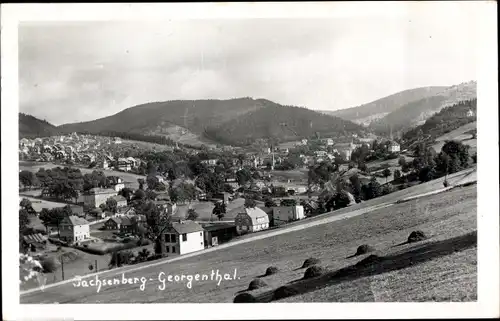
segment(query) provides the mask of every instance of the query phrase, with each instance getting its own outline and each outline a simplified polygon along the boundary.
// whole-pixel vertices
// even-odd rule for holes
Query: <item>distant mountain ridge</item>
[[[40,137],[45,137],[55,135],[58,133],[58,128],[55,126],[44,120],[39,119],[31,115],[25,114],[23,113],[19,113],[19,138]]]
[[[392,132],[401,132],[406,131],[414,127],[422,124],[433,115],[437,113],[446,107],[456,104],[461,101],[471,100],[477,98],[477,83],[472,81],[451,86],[433,96],[427,97],[404,105],[394,111],[379,119],[370,123],[369,128],[373,130],[376,134],[383,135],[388,135]]]
[[[280,124],[285,122],[302,137],[309,136],[315,132],[325,133],[330,132],[339,133],[345,130],[352,133],[362,131],[361,127],[351,122],[335,117],[327,117],[309,109],[290,106],[283,106],[266,99],[255,99],[246,97],[224,100],[180,100],[142,104],[128,108],[114,115],[92,121],[62,125],[57,128],[64,132],[81,132],[98,133],[104,131],[129,132],[147,135],[162,135],[179,141],[186,137],[193,139],[239,144],[270,135],[284,140],[291,134],[284,134]],[[314,122],[314,128],[311,128],[310,122]]]
[[[433,96],[441,92],[447,88],[446,86],[433,86],[429,87],[423,87],[405,90],[397,93],[374,101],[369,103],[354,107],[333,111],[323,111],[323,113],[339,117],[359,124],[368,125],[374,120],[382,117],[396,110],[402,106],[410,102]]]
[[[390,133],[391,129],[395,131],[402,131],[421,124],[432,115],[443,108],[454,104],[460,101],[476,98],[477,85],[477,81],[469,81],[457,85],[449,86],[439,86],[423,87],[401,91],[397,93],[360,106],[334,111],[323,111],[323,113],[336,116],[368,127],[376,133],[380,135],[386,135]]]

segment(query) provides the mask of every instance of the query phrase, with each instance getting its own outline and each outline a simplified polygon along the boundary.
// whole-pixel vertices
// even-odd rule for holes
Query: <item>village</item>
[[[20,203],[29,203],[30,223],[32,234],[24,233],[22,242],[25,247],[43,256],[47,250],[47,244],[69,247],[93,254],[102,255],[133,248],[143,249],[145,245],[150,253],[156,252],[149,232],[152,224],[143,209],[145,203],[150,203],[160,210],[162,216],[170,218],[169,227],[159,234],[163,255],[182,255],[227,242],[244,234],[270,229],[322,213],[328,208],[319,211],[318,197],[336,189],[331,183],[322,186],[308,182],[308,168],[337,161],[339,172],[352,174],[358,170],[350,161],[352,153],[363,146],[369,148],[371,140],[335,144],[331,138],[283,143],[278,146],[250,150],[232,149],[208,150],[182,149],[186,158],[204,154],[197,160],[207,173],[216,175],[223,162],[225,166],[222,189],[199,188],[198,178],[192,179],[183,175],[174,179],[166,172],[156,171],[143,175],[145,170],[151,167],[150,160],[140,158],[141,153],[117,137],[103,137],[73,133],[65,136],[29,139],[24,138],[19,141],[20,167]],[[43,177],[52,170],[58,169],[70,178],[75,175],[84,182],[70,191],[56,191]],[[399,155],[400,147],[395,141],[384,145],[388,153]],[[182,148],[167,146],[160,153],[177,153]],[[185,194],[186,186],[192,186],[193,193],[186,197],[178,197],[171,194]],[[346,206],[357,203],[350,193]],[[135,151],[136,157],[128,156],[131,150]],[[24,180],[21,176],[33,176]],[[38,173],[32,174],[38,168]]]

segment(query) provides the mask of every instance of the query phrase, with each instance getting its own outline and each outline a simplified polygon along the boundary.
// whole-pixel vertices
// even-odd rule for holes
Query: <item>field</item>
[[[112,175],[121,177],[124,181],[126,186],[134,189],[138,189],[139,185],[137,181],[140,178],[145,179],[145,176],[138,175],[130,173],[117,171],[106,169],[107,170],[97,169],[91,169],[82,167],[74,166],[79,168],[81,170],[82,174],[91,173],[95,170],[102,170],[106,176],[112,176]],[[55,167],[63,167],[66,165],[59,165],[51,163],[31,162],[27,162],[19,161],[19,170],[26,170],[36,172],[41,168],[49,169]]]
[[[477,200],[476,185],[457,188],[441,193],[377,209],[374,205],[379,205],[405,197],[442,188],[442,179],[398,192],[345,209],[327,214],[325,219],[319,217],[289,225],[295,226],[277,235],[270,231],[259,233],[262,237],[243,244],[216,248],[210,252],[141,268],[135,266],[125,270],[125,277],[145,277],[146,284],[143,292],[139,288],[140,284],[105,286],[98,293],[94,287],[82,288],[69,283],[22,296],[21,303],[95,303],[232,302],[237,293],[246,289],[252,280],[262,275],[268,266],[274,265],[281,271],[277,275],[262,278],[269,286],[253,291],[254,296],[268,297],[272,290],[302,277],[305,269],[298,269],[306,258],[313,257],[321,259],[321,265],[331,271],[351,265],[364,257],[349,258],[360,244],[369,244],[375,247],[380,255],[396,258],[407,256],[410,250],[417,251],[414,265],[406,264],[407,258],[395,267],[385,266],[385,270],[363,277],[351,277],[350,282],[335,282],[315,291],[300,294],[285,300],[306,301],[403,301],[408,299],[441,301],[454,300],[477,300],[475,275],[476,271],[476,254],[475,243],[468,239],[465,247],[458,247],[464,243],[460,236],[476,230]],[[215,281],[193,281],[191,290],[186,285],[186,281],[167,283],[165,291],[159,289],[159,273],[192,275],[209,273],[218,269],[220,273],[238,274],[235,280],[223,280],[218,287]],[[418,229],[424,231],[430,238],[415,245],[401,244],[406,240],[410,232]],[[474,178],[475,171],[456,173],[453,183],[459,183]],[[123,271],[116,270],[99,275],[99,279],[121,278]],[[346,213],[345,219],[313,225],[308,222],[338,217]],[[454,255],[442,249],[459,249]],[[404,282],[405,273],[412,276],[408,282]],[[443,242],[449,242],[448,246],[443,246]],[[362,214],[354,217],[356,211]],[[460,239],[449,241],[456,236]]]
[[[436,144],[432,146],[436,152],[440,152],[442,147],[446,140],[457,140],[462,142],[467,145],[471,146],[469,152],[471,155],[477,152],[477,139],[472,139],[473,135],[467,132],[477,129],[477,122],[473,122],[468,124],[467,124],[456,129],[436,139]]]

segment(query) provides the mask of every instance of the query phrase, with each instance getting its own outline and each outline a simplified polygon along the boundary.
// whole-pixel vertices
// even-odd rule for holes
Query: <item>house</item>
[[[133,163],[125,158],[119,158],[116,164],[116,169],[118,170],[125,171],[129,171],[132,169],[132,165]]]
[[[179,222],[173,222],[162,234],[162,240],[161,244],[163,253],[176,254],[181,255],[205,249],[204,248],[204,230],[202,226],[193,221],[189,221],[179,220]]]
[[[51,154],[47,153],[43,153],[42,156],[42,160],[48,162],[48,161],[52,161],[54,158]]]
[[[215,166],[217,164],[218,160],[219,159],[210,159],[206,160],[202,160],[201,163],[211,166]]]
[[[400,144],[396,143],[398,142],[392,141],[388,144],[388,151],[392,153],[396,153],[400,152]]]
[[[355,150],[356,146],[351,142],[352,143],[340,143],[335,145],[335,148],[340,155],[344,156],[346,160],[350,160],[352,152]]]
[[[205,247],[212,247],[228,241],[237,235],[236,232],[236,225],[229,223],[218,223],[214,224],[208,224],[203,226],[204,230],[205,230],[204,235],[204,243]]]
[[[271,222],[271,226],[278,226],[292,221],[304,219],[305,215],[303,206],[297,205],[299,206],[283,206],[273,207],[272,210]]]
[[[325,142],[327,146],[331,146],[335,144],[334,143],[333,139],[329,138],[327,138]]]
[[[264,230],[269,228],[269,218],[268,214],[261,209],[257,207],[253,208],[244,208],[244,210],[236,215],[235,220],[236,229],[238,234],[242,234]]]
[[[85,205],[92,208],[98,207],[102,204],[106,203],[106,200],[111,197],[114,196],[118,195],[116,191],[112,189],[92,188],[87,193],[83,194],[80,196],[78,201],[83,203]]]
[[[135,209],[132,207],[123,207],[121,208],[117,208],[117,213],[116,211],[115,216],[119,217],[124,216],[132,216],[136,215]]]
[[[207,196],[205,192],[198,187],[195,187],[196,198],[201,201],[205,201],[207,200],[206,196]]]
[[[117,137],[114,137],[113,140],[114,144],[121,144],[122,142],[121,138]]]
[[[105,159],[101,159],[98,165],[98,167],[104,169],[108,169],[109,165],[108,161]]]
[[[121,225],[121,218],[117,217],[110,217],[104,224],[104,226],[106,230],[119,230]]]
[[[127,201],[124,197],[120,195],[115,195],[117,196],[111,196],[110,198],[115,200],[117,204],[117,208],[122,208],[127,206]]]
[[[217,200],[221,200],[223,203],[228,204],[231,199],[232,198],[230,193],[224,192],[222,193],[220,193],[214,194],[213,199]]]
[[[64,241],[71,243],[79,242],[90,238],[90,233],[89,222],[82,218],[73,215],[71,216],[67,216],[61,221],[60,226],[60,238]]]
[[[473,110],[471,109],[470,108],[467,112],[466,116],[469,117],[473,117],[475,114]]]
[[[133,217],[125,216],[118,218],[121,222],[120,227],[119,225],[120,232],[125,233],[130,233],[134,232],[136,223],[134,218]]]
[[[83,206],[76,205],[70,204],[71,212],[72,210],[73,215],[80,216],[84,214],[84,211]]]

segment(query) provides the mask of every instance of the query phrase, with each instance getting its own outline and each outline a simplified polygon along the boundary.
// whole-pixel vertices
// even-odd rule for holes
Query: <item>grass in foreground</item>
[[[406,250],[415,245],[403,245],[391,248],[405,241],[412,230],[423,230],[431,238],[416,245],[444,240],[476,230],[477,197],[475,185],[434,195],[370,212],[359,216],[243,244],[222,250],[153,267],[145,268],[135,272],[125,273],[126,277],[145,277],[150,280],[142,292],[138,285],[118,285],[107,287],[98,293],[95,288],[76,288],[69,284],[46,290],[42,295],[35,293],[21,297],[21,303],[81,303],[196,302],[232,302],[237,293],[248,288],[251,281],[264,274],[268,267],[275,266],[279,272],[263,278],[267,286],[250,292],[254,295],[278,288],[303,277],[305,269],[299,269],[306,258],[313,257],[320,259],[322,266],[331,272],[353,264],[364,258],[360,256],[348,259],[361,244],[369,244],[387,255]],[[376,284],[378,293],[384,293],[384,284],[396,280],[386,296],[378,296],[377,300],[399,301],[412,296],[407,296],[415,286],[429,278],[441,280],[438,292],[422,286],[412,295],[424,300],[447,300],[451,292],[458,288],[464,289],[460,298],[451,298],[455,300],[473,299],[476,295],[474,279],[475,259],[475,249],[466,249],[474,258],[466,264],[458,265],[447,263],[453,273],[448,277],[445,270],[433,268],[433,264],[441,260],[448,260],[458,254],[450,254],[416,266],[363,278],[333,286],[298,297],[293,297],[294,302],[311,301],[358,301],[360,295],[371,293],[370,284]],[[216,281],[205,281],[193,282],[191,290],[186,285],[186,281],[178,283],[167,283],[166,291],[159,290],[158,276],[161,271],[167,274],[183,274],[210,273],[211,269],[230,274],[237,268],[238,279],[229,281],[223,281],[218,287]],[[404,282],[399,274],[409,269],[426,270],[413,282]],[[366,297],[365,301],[375,300],[373,296]],[[339,292],[333,296],[327,293]],[[357,297],[348,293],[358,293]]]

